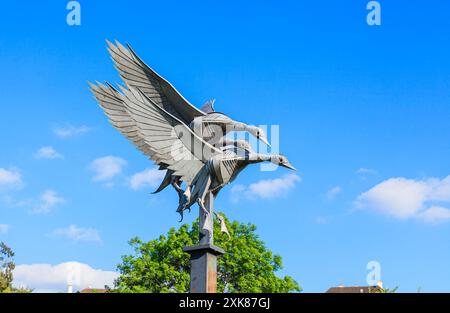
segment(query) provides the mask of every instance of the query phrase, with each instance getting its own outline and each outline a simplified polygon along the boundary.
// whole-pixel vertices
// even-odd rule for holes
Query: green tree
[[[256,232],[256,226],[251,224],[243,224],[235,221],[231,223],[225,218],[226,223],[232,238],[220,232],[220,226],[216,220],[214,227],[215,237],[214,242],[227,252],[218,259],[218,292],[232,292],[253,293],[266,292],[273,293],[300,292],[301,288],[295,280],[288,276],[281,278],[274,273],[282,268],[282,260],[280,256],[272,253],[259,238]],[[177,230],[173,228],[169,230],[167,236],[161,235],[158,239],[145,242],[138,238],[131,239],[129,243],[134,248],[134,254],[121,257],[123,262],[117,266],[121,275],[115,282],[116,292],[187,292],[189,288],[189,254],[182,252],[183,246],[190,246],[198,243],[198,223],[194,222],[191,226],[184,224]]]
[[[377,287],[373,287],[369,288],[369,293],[396,293],[398,289],[398,286],[396,286],[396,287],[392,289],[390,288]]]
[[[13,261],[14,254],[13,250],[9,247],[3,242],[0,242],[0,292],[4,292],[12,289],[13,271],[15,267],[15,263]]]
[[[13,280],[13,271],[15,268],[15,264],[13,260],[14,254],[13,250],[3,242],[0,242],[0,293],[28,293],[32,291],[25,288],[13,288],[12,284]]]

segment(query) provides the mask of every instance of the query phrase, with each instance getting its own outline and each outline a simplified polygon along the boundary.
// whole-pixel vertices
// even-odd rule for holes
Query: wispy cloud
[[[17,189],[21,188],[24,184],[23,179],[22,181],[22,176],[19,170],[15,168],[6,169],[4,168],[0,168],[0,188],[10,188]]]
[[[46,146],[39,149],[37,151],[34,155],[35,158],[38,159],[62,159],[63,157],[63,155],[57,152],[54,148],[50,146]]]
[[[327,199],[329,200],[333,200],[338,194],[342,192],[342,187],[338,186],[335,186],[333,187],[327,191],[326,196]]]
[[[67,201],[62,197],[58,195],[55,191],[51,190],[47,190],[42,193],[40,197],[40,201],[39,205],[38,205],[32,209],[32,213],[39,214],[45,214],[51,212],[53,208],[59,204],[63,204]]]
[[[420,213],[418,216],[420,219],[427,223],[432,223],[432,224],[450,220],[450,210],[446,208],[437,206],[433,206]]]
[[[396,178],[391,178],[378,184],[366,192],[362,193],[356,200],[356,205],[361,208],[367,208],[392,217],[403,220],[413,218],[421,220],[425,222],[434,223],[450,220],[450,209],[442,205],[445,203],[450,203],[450,175],[443,179],[433,178],[420,180],[408,179],[402,177]]]
[[[232,197],[232,201],[236,202],[243,196],[249,199],[257,199],[255,198],[268,199],[280,197],[285,195],[294,188],[297,183],[301,182],[301,178],[294,174],[287,174],[280,178],[264,180],[261,180],[255,183],[249,185],[245,185],[239,184],[234,186],[231,190]]]
[[[112,156],[106,156],[99,158],[95,159],[90,165],[90,169],[94,171],[95,175],[93,178],[94,181],[107,181],[120,174],[123,168],[127,163],[124,159],[118,157]]]
[[[14,278],[13,285],[16,287],[25,287],[33,289],[33,292],[66,292],[69,281],[76,292],[88,287],[97,288],[104,288],[105,284],[112,287],[114,281],[120,274],[113,271],[107,271],[93,268],[87,264],[76,262],[65,262],[56,265],[46,264],[25,264],[17,265],[13,273]]]
[[[67,125],[58,127],[55,127],[53,130],[54,134],[60,138],[64,139],[84,134],[90,131],[90,128],[85,125],[77,126],[75,126],[68,124]]]
[[[368,168],[360,168],[355,172],[358,174],[376,174],[377,172],[376,170]]]
[[[369,176],[373,176],[378,174],[378,172],[377,171],[373,169],[367,168],[361,167],[363,168],[359,168],[356,172],[362,180],[364,180],[368,178]]]
[[[0,224],[0,234],[5,234],[9,231],[10,227],[9,225],[5,224]]]
[[[157,187],[165,175],[165,171],[161,171],[155,168],[153,169],[147,169],[141,172],[134,174],[129,180],[129,185],[131,189],[136,190],[140,189],[144,187],[149,187],[153,188]]]
[[[75,242],[83,241],[92,242],[102,242],[98,231],[94,228],[85,228],[76,226],[72,224],[66,228],[61,228],[54,230],[53,235],[67,238]]]

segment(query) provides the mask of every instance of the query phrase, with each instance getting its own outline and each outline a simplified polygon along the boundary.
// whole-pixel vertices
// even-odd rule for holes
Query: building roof
[[[339,286],[338,287],[334,287],[330,288],[325,292],[328,293],[364,293],[377,292],[380,287],[378,286],[353,286],[349,287]]]
[[[81,289],[80,293],[106,293],[109,291],[106,289],[88,288],[86,288],[82,290]]]

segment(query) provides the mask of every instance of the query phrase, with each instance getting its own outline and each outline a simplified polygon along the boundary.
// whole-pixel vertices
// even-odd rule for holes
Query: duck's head
[[[297,170],[289,161],[285,156],[276,154],[278,155],[272,155],[270,160],[272,163],[286,168],[297,171]]]

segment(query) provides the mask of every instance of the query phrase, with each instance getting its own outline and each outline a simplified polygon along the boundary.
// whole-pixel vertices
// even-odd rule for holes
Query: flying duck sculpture
[[[142,91],[145,96],[187,125],[199,136],[207,142],[217,147],[224,146],[223,136],[233,131],[244,131],[248,132],[268,145],[267,137],[261,128],[232,120],[227,115],[214,111],[214,101],[208,101],[200,110],[188,102],[172,85],[144,63],[130,47],[126,48],[117,41],[115,45],[108,41],[108,49],[117,69],[127,88],[137,88]],[[104,85],[97,82],[97,85],[91,84],[91,90],[105,112],[113,126],[117,129],[136,145],[143,153],[150,157],[158,153],[150,148],[139,135],[135,123],[130,117],[123,103],[123,96],[116,88],[109,84]],[[154,193],[160,192],[169,185],[172,185],[179,195],[179,203],[178,212],[182,212],[183,203],[188,202],[189,189],[185,191],[181,188],[180,176],[174,175],[173,170],[167,169],[166,163],[160,163],[160,170],[168,170],[161,184]]]
[[[177,211],[183,216],[184,211],[197,203],[205,215],[212,214],[205,206],[205,197],[209,194],[216,196],[223,187],[234,180],[243,169],[251,164],[268,161],[291,169],[295,169],[283,155],[257,154],[246,140],[231,140],[225,137],[231,131],[246,131],[268,145],[267,137],[261,128],[236,121],[223,114],[214,110],[214,101],[209,101],[199,110],[186,100],[170,83],[145,64],[137,55],[129,45],[125,47],[118,42],[114,45],[108,41],[108,50],[125,85],[119,86],[119,90],[108,83],[90,84],[92,92],[114,127],[124,135],[140,150],[158,165],[161,170],[166,170],[166,175],[155,193],[159,192],[169,185],[174,187],[179,197],[179,205]],[[212,233],[212,218],[206,218],[201,228]],[[221,229],[227,232],[223,217],[215,213],[222,225]],[[186,190],[180,188],[183,182],[187,185]]]

